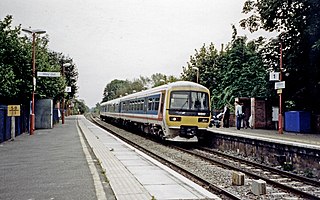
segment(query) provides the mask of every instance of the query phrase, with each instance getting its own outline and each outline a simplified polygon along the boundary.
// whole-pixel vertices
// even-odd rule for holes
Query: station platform
[[[56,124],[53,129],[37,129],[33,136],[26,133],[21,134],[12,141],[0,142],[0,200],[25,199],[31,200],[40,199],[67,199],[130,200],[144,200],[207,199],[219,199],[218,197],[196,184],[153,159],[124,143],[90,122],[83,116],[70,116],[65,119],[65,124]],[[97,159],[101,162],[98,165]]]
[[[313,134],[301,133],[289,132],[283,131],[283,134],[279,134],[277,130],[254,129],[247,128],[247,129],[242,128],[239,130],[236,129],[236,127],[222,128],[224,127],[215,128],[217,127],[213,127],[208,129],[208,131],[210,131],[214,133],[217,133],[227,135],[240,136],[246,138],[258,139],[263,141],[267,141],[275,143],[278,143],[308,148],[320,150],[320,134]]]
[[[123,142],[106,131],[88,121],[87,119],[82,116],[78,116],[77,119],[79,128],[83,133],[96,156],[100,161],[109,182],[117,200],[130,200],[134,199],[141,200],[149,200],[153,199],[162,200],[187,199],[220,199],[218,197],[186,178],[147,155]]]

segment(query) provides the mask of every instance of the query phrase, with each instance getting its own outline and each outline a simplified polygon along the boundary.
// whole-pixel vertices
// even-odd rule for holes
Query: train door
[[[166,97],[165,92],[162,92],[160,98],[160,103],[159,110],[158,119],[162,121],[163,121],[164,110],[164,106],[165,98]]]

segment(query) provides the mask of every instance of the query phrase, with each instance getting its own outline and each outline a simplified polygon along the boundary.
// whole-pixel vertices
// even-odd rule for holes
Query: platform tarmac
[[[110,135],[105,131],[91,123],[82,116],[70,116],[65,119],[65,124],[56,124],[53,129],[46,129],[36,130],[34,136],[26,133],[16,137],[14,141],[8,141],[0,144],[0,200],[27,200],[82,199],[86,200],[97,199],[138,200],[196,199],[219,199],[218,197],[196,184],[153,159]],[[101,174],[95,163],[104,170]]]
[[[7,141],[0,144],[0,200],[43,200],[66,199],[97,199],[94,184],[93,177],[90,171],[80,140],[76,124],[76,117],[67,117],[64,125],[58,124],[52,129],[48,129],[36,130],[33,136],[27,133],[23,133],[12,141]]]

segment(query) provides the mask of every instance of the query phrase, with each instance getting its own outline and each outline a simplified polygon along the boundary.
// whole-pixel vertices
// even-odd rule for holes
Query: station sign
[[[270,72],[269,75],[269,81],[279,81],[280,79],[280,72]]]
[[[8,105],[8,109],[7,116],[12,116],[12,117],[16,116],[20,116],[20,105]]]
[[[71,86],[67,86],[65,89],[65,92],[69,93],[70,91],[71,93]]]
[[[59,72],[37,72],[37,76],[40,77],[60,77],[61,75],[61,73]]]
[[[275,85],[275,89],[284,89],[285,87],[285,81],[280,81],[282,82],[276,82]]]

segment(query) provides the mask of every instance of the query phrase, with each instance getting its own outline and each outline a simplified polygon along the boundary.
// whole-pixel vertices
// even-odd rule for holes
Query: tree
[[[197,70],[196,72],[195,68],[198,68],[199,72],[199,83],[205,86],[211,91],[215,86],[217,78],[217,74],[218,74],[220,69],[216,66],[218,66],[219,55],[217,50],[214,45],[214,44],[211,43],[207,48],[205,44],[201,47],[199,51],[196,48],[195,52],[196,52],[194,56],[190,56],[190,60],[191,61],[187,62],[187,67],[183,67],[183,71],[181,75],[182,80],[186,80],[196,82]]]
[[[1,84],[0,93],[1,103],[5,104],[12,103],[29,105],[33,88],[32,63],[32,49],[33,45],[32,40],[29,35],[21,37],[21,26],[11,28],[12,16],[6,16],[0,23],[0,74],[1,78],[0,83]],[[71,58],[66,57],[61,53],[57,53],[49,50],[48,45],[49,41],[47,36],[40,37],[38,35],[35,42],[36,50],[36,58],[35,62],[36,66],[36,71],[51,72],[60,72],[62,64],[67,62],[72,65],[66,69],[64,77],[58,77],[54,78],[48,77],[36,77],[36,99],[51,98],[55,101],[63,98],[65,94],[65,88],[67,85],[72,87],[72,91],[66,95],[67,99],[73,99],[77,90],[77,85],[76,85],[78,73],[76,67]]]
[[[158,73],[154,73],[156,74],[152,74],[151,77],[152,87],[155,87],[163,85],[171,82],[175,82],[179,80],[179,79],[171,75],[168,76],[164,74]]]
[[[114,80],[113,80],[109,83],[106,86],[103,93],[103,97],[102,102],[104,102],[117,98],[121,95],[125,94],[125,91],[123,91],[123,88],[128,87],[129,87],[129,85],[128,81],[120,80],[116,79]]]
[[[165,84],[169,82],[174,82],[178,80],[179,79],[172,76],[167,76],[163,74],[159,73],[158,73],[151,75],[151,78],[141,76],[137,79],[132,80],[134,81],[124,80],[118,80],[116,79],[107,84],[104,90],[102,102],[105,102],[116,98],[144,90],[145,90],[151,87],[156,87]]]
[[[100,112],[101,106],[99,102],[97,103],[96,104],[94,108],[92,108],[92,112],[96,114],[99,114]]]
[[[61,74],[63,73],[64,78],[62,78],[63,84],[60,93],[55,96],[55,100],[60,101],[61,101],[64,96],[67,100],[69,100],[73,99],[78,91],[77,81],[78,79],[78,72],[77,67],[72,58],[66,56],[61,53],[53,52],[54,51],[50,51],[48,52],[49,56],[49,63],[51,66],[55,66],[56,70],[61,72]],[[71,87],[71,92],[66,93],[65,90],[66,86]],[[67,66],[63,67],[64,64],[70,64]]]
[[[250,16],[240,21],[241,26],[248,29],[253,32],[262,29],[269,31],[276,31],[280,32],[278,38],[278,48],[281,41],[283,48],[283,59],[284,67],[287,71],[288,77],[284,77],[286,82],[286,88],[283,93],[284,99],[293,101],[295,105],[295,109],[305,109],[320,113],[320,104],[313,98],[320,95],[320,19],[320,2],[317,0],[286,0],[282,1],[266,0],[249,0],[244,3],[243,12]],[[268,59],[279,60],[279,54]]]
[[[31,60],[31,54],[29,52],[24,39],[19,37],[20,31],[20,27],[11,28],[12,16],[6,16],[3,21],[0,21],[0,78],[1,76],[0,85],[0,95],[2,102],[0,103],[20,103],[26,101],[25,97],[28,96],[30,97],[32,89],[32,76],[31,78],[32,70],[31,63],[26,61]]]
[[[247,42],[247,38],[242,36],[238,36],[235,28],[233,25],[233,35],[232,40],[228,45],[224,51],[223,47],[219,53],[211,43],[207,48],[204,44],[198,52],[197,49],[195,55],[190,57],[190,61],[188,63],[188,67],[183,68],[182,78],[185,80],[194,80],[195,75],[193,67],[198,67],[200,74],[200,84],[204,85],[211,91],[212,97],[212,104],[214,109],[221,109],[226,104],[233,104],[235,97],[264,97],[268,95],[266,77],[265,67],[261,56],[259,50],[261,44],[261,40]]]
[[[219,65],[220,70],[217,76],[219,82],[216,87],[212,90],[212,96],[213,103],[216,108],[222,108],[224,104],[233,104],[235,97],[266,97],[268,94],[266,88],[267,88],[266,73],[265,68],[263,64],[262,58],[258,52],[256,43],[253,41],[247,42],[247,37],[238,36],[234,32],[234,36],[231,42],[226,49],[226,51],[221,54]]]
[[[84,100],[80,99],[78,99],[80,100],[77,99],[73,100],[73,102],[74,106],[72,112],[74,114],[84,114],[88,112],[89,112],[89,108],[86,105]]]

